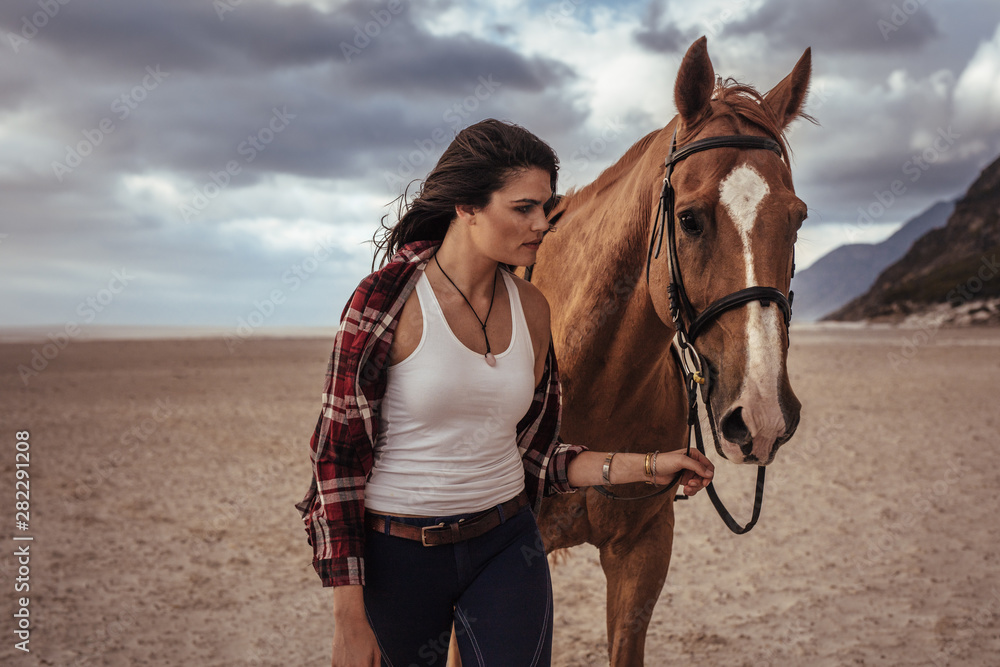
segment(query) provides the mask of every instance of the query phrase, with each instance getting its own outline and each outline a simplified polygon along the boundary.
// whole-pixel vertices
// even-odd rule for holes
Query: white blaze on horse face
[[[742,384],[734,407],[739,406],[743,408],[742,416],[753,438],[753,452],[759,460],[769,461],[774,441],[786,430],[778,393],[781,370],[781,336],[777,304],[765,308],[756,300],[745,305],[748,323],[746,354],[747,365]],[[720,200],[737,228],[743,244],[747,287],[757,285],[751,241],[751,233],[757,218],[758,208],[769,191],[768,184],[752,166],[744,163],[734,169],[720,184]],[[736,449],[737,459],[742,456]]]

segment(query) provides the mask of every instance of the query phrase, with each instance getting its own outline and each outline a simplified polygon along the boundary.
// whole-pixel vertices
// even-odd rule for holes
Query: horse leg
[[[462,667],[461,659],[457,642],[457,636],[455,632],[455,628],[453,623],[451,639],[449,647],[446,667]]]
[[[665,581],[671,553],[674,521],[672,501],[640,529],[620,537],[613,538],[600,547],[600,560],[607,579],[607,626],[610,663],[613,667],[631,667],[643,664],[646,633],[654,608]]]

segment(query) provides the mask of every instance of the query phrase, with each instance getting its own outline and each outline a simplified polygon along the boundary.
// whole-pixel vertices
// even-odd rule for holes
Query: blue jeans
[[[453,622],[464,667],[523,667],[548,666],[551,661],[552,623],[552,592],[548,566],[535,518],[527,505],[513,516],[481,536],[453,544],[425,547],[419,542],[366,529],[364,602],[368,619],[379,643],[383,667],[445,666]],[[432,518],[392,517],[410,524],[423,526],[473,517],[475,513]]]

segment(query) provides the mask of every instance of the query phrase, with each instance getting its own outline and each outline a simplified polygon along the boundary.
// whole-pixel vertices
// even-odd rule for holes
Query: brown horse
[[[721,297],[751,286],[768,286],[787,294],[793,269],[793,247],[807,207],[794,193],[783,132],[801,113],[810,78],[810,50],[806,50],[789,75],[764,96],[736,82],[717,83],[704,36],[689,48],[680,66],[674,90],[678,115],[666,127],[644,136],[593,183],[562,198],[549,219],[558,221],[541,246],[531,278],[552,304],[552,328],[564,394],[562,438],[601,451],[644,452],[684,448],[688,440],[686,388],[683,375],[670,350],[675,331],[667,293],[671,275],[666,256],[650,260],[647,283],[647,251],[656,228],[656,209],[675,130],[678,150],[698,139],[734,135],[771,137],[776,152],[725,146],[694,154],[675,165],[671,180],[675,196],[673,220],[677,259],[691,307],[700,313]],[[611,665],[642,665],[647,625],[668,573],[674,525],[674,492],[634,501],[611,499],[590,488],[545,498],[538,520],[547,553],[587,542],[598,547],[607,582],[607,625]],[[800,406],[786,376],[787,332],[778,307],[753,300],[718,314],[697,338],[697,349],[706,360],[717,452],[731,462],[767,465],[798,425]],[[650,487],[640,484],[614,486],[617,495],[646,495]],[[458,664],[454,636],[449,665]]]
[[[783,132],[801,113],[810,78],[810,50],[806,50],[789,75],[765,95],[732,81],[717,83],[704,36],[689,48],[680,66],[674,92],[678,115],[666,127],[644,136],[592,184],[566,195],[552,213],[556,232],[545,237],[531,278],[552,304],[552,327],[564,392],[562,439],[601,451],[643,452],[683,448],[688,438],[686,394],[682,374],[669,349],[675,331],[668,304],[669,269],[666,256],[651,260],[646,280],[647,249],[656,224],[655,213],[674,130],[678,149],[698,139],[726,135],[753,135],[774,138],[782,153],[725,146],[691,155],[673,168],[672,183],[675,193],[674,220],[678,264],[691,305],[698,313],[721,297],[752,285],[771,286],[787,294],[793,268],[793,247],[807,207],[794,193]],[[538,519],[547,552],[588,542],[598,547],[607,582],[607,629],[611,665],[642,665],[648,620],[666,578],[671,552],[674,521],[673,492],[638,501],[613,500],[590,488],[545,499]],[[710,397],[718,454],[733,462],[767,465],[798,425],[800,405],[789,384],[786,368],[788,337],[778,306],[752,301],[719,314],[698,337],[697,348],[707,361],[712,385]],[[650,487],[639,484],[614,487],[618,495],[643,495]]]

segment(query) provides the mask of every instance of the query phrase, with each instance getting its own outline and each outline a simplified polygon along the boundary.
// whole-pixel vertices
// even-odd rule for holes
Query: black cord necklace
[[[434,257],[435,262],[442,273],[462,296],[473,312],[481,326],[486,343],[487,349],[485,355],[485,359],[488,365],[492,367],[496,365],[496,361],[495,357],[492,353],[490,343],[486,331],[486,324],[492,310],[496,289],[496,272],[494,273],[493,290],[489,309],[487,313],[485,321],[480,319],[474,308],[464,294],[451,279],[443,269],[438,261],[435,253]]]

